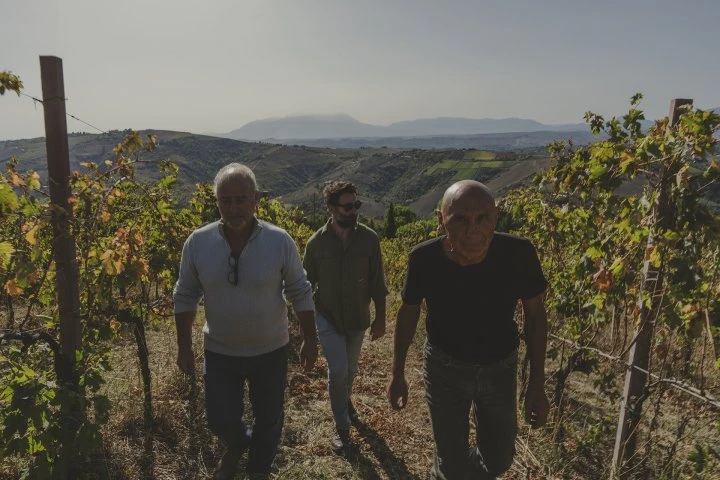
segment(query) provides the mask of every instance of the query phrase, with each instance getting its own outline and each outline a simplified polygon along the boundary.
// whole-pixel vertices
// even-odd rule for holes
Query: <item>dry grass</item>
[[[410,404],[403,413],[390,410],[385,394],[391,362],[392,336],[388,334],[377,342],[365,342],[353,396],[354,402],[363,420],[351,433],[355,446],[343,457],[333,453],[328,444],[334,430],[327,394],[327,368],[324,358],[320,358],[314,371],[307,375],[299,368],[297,356],[297,333],[293,325],[283,439],[276,460],[273,478],[294,479],[373,479],[426,478],[432,458],[432,439],[425,407],[420,371],[421,361],[419,348],[413,349],[409,356],[407,369],[411,392]],[[222,449],[205,426],[202,379],[198,374],[194,381],[178,373],[175,367],[174,329],[170,326],[148,332],[153,376],[153,395],[156,423],[150,435],[144,434],[142,408],[142,391],[133,344],[119,345],[113,357],[114,372],[108,377],[109,394],[114,406],[110,423],[106,426],[104,458],[98,458],[100,476],[108,478],[142,478],[173,479],[210,478]],[[201,351],[202,339],[198,322],[195,334],[196,351]],[[201,358],[198,357],[197,371],[201,372]]]
[[[424,336],[420,330],[408,357],[406,373],[410,388],[410,400],[405,410],[397,412],[390,409],[385,393],[391,365],[394,316],[389,312],[388,334],[377,342],[365,342],[353,394],[354,402],[363,419],[351,433],[355,444],[345,457],[331,452],[329,441],[334,429],[326,389],[327,366],[322,356],[313,372],[304,375],[297,362],[298,340],[296,328],[291,329],[291,352],[284,431],[272,479],[389,479],[426,479],[432,462],[433,443],[423,389],[421,369],[421,346]],[[104,448],[95,458],[93,471],[86,478],[111,479],[210,479],[222,449],[205,425],[202,377],[186,378],[175,367],[175,328],[171,324],[148,330],[152,374],[155,423],[148,433],[143,423],[142,388],[134,342],[130,340],[116,344],[112,360],[114,370],[107,375],[107,391],[113,406],[110,422],[103,428]],[[553,410],[548,427],[533,431],[520,423],[515,462],[503,479],[608,479],[618,407],[593,387],[593,378],[576,372],[570,378],[566,392],[566,410],[563,420],[564,434],[559,445],[552,442],[557,413]],[[667,391],[663,396],[657,420],[661,427],[655,437],[655,468],[659,470],[670,455],[684,460],[696,441],[719,443],[714,423],[718,417],[695,402],[688,410],[688,399]],[[16,468],[24,459],[4,459],[0,465],[0,479],[17,478]],[[682,444],[672,451],[672,440],[683,422],[686,426]],[[196,352],[203,351],[199,321],[195,331]],[[688,478],[677,469],[668,478]],[[198,354],[196,371],[201,372],[202,358]],[[716,471],[703,478],[720,478],[720,472]],[[622,372],[617,370],[617,383],[622,382]],[[643,478],[661,478],[652,474]],[[548,373],[555,367],[549,362]],[[240,472],[235,479],[244,478]]]
[[[386,397],[392,354],[393,315],[389,315],[388,335],[375,342],[365,341],[352,397],[363,421],[352,429],[353,446],[345,457],[334,454],[328,444],[334,430],[327,394],[327,365],[321,355],[314,372],[304,374],[297,363],[297,332],[293,326],[284,431],[272,478],[283,479],[426,479],[432,462],[433,443],[424,395],[421,368],[421,345],[424,337],[420,332],[408,356],[406,371],[410,392],[409,404],[401,413],[390,409]],[[111,396],[114,401],[114,413],[105,433],[104,477],[116,479],[127,478],[184,479],[210,478],[222,449],[205,426],[202,379],[198,376],[194,383],[177,372],[175,365],[174,329],[167,327],[149,332],[153,379],[153,392],[156,426],[150,435],[144,435],[142,413],[142,388],[132,344],[119,346],[114,359],[115,370],[109,382]],[[542,472],[541,462],[533,455],[529,445],[547,434],[526,431],[518,441],[518,458],[506,478],[538,478],[537,473]],[[196,352],[201,350],[200,322],[195,331]],[[201,372],[201,357],[196,366]],[[244,478],[240,472],[236,478]]]

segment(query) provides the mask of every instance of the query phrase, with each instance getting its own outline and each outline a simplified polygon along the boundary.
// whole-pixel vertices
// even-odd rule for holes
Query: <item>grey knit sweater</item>
[[[184,243],[179,275],[174,291],[174,312],[179,313],[197,310],[200,299],[204,297],[205,313],[204,337],[205,349],[220,354],[235,356],[255,356],[280,348],[289,342],[287,309],[285,299],[298,311],[313,310],[312,289],[307,279],[294,241],[283,229],[263,221],[258,221],[238,261],[238,285],[229,282],[231,248],[223,235],[220,222],[216,221],[194,231]]]

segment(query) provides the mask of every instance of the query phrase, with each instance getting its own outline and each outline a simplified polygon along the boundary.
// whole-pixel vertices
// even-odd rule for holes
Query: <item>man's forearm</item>
[[[384,295],[383,297],[374,299],[373,300],[375,311],[375,320],[380,320],[384,322],[386,319],[386,298]]]
[[[315,312],[312,310],[308,310],[304,311],[296,311],[299,323],[302,336],[304,341],[317,342],[317,334],[315,324]]]
[[[547,345],[547,318],[544,310],[526,316],[525,322],[525,336],[530,366],[530,375],[529,380],[532,385],[540,387],[544,384],[545,368],[545,361]]]
[[[404,376],[404,372],[407,353],[415,335],[420,313],[420,305],[408,305],[403,303],[398,311],[396,325],[394,340],[393,376]]]
[[[192,328],[196,315],[196,311],[189,311],[175,314],[175,318],[177,337],[178,350],[192,350]]]

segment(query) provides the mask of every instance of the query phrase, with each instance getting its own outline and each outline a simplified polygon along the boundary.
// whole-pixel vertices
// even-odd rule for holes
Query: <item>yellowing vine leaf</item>
[[[608,292],[612,287],[612,274],[605,268],[603,267],[595,273],[592,278],[593,283],[599,291],[604,292]]]
[[[658,268],[662,265],[662,256],[659,249],[657,245],[653,245],[649,251],[647,256],[648,260],[653,267]]]
[[[0,183],[0,213],[8,213],[13,212],[17,209],[18,205],[18,198],[12,188],[7,184]]]
[[[115,252],[112,250],[106,250],[101,256],[101,260],[106,272],[110,275],[116,275],[122,272],[124,269],[123,263],[119,259]]]
[[[0,242],[0,267],[7,265],[10,261],[12,255],[15,251],[14,247],[8,242]]]
[[[40,183],[40,177],[38,173],[33,171],[27,177],[27,184],[28,188],[32,190],[36,190],[40,188],[41,184]]]
[[[17,187],[18,186],[24,186],[25,182],[22,177],[12,170],[10,173],[9,171],[9,180],[12,185]]]
[[[5,293],[11,296],[18,296],[23,293],[23,289],[19,287],[14,279],[10,279],[5,283],[4,288]]]
[[[112,320],[111,320],[109,324],[112,331],[116,334],[119,332],[121,325],[121,324],[118,320],[114,319]]]
[[[681,310],[681,318],[686,321],[690,321],[699,315],[701,309],[698,304],[685,304]]]
[[[31,245],[36,245],[38,240],[37,239],[37,234],[39,230],[39,225],[35,225],[29,229],[25,234],[25,238],[27,242]]]

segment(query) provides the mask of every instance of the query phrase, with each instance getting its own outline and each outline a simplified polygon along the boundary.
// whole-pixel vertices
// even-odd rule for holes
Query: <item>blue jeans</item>
[[[361,348],[366,330],[351,331],[346,334],[339,333],[330,321],[320,314],[316,312],[316,323],[319,340],[328,363],[328,386],[331,408],[337,430],[348,430],[351,425],[348,408],[348,404],[354,379],[357,372]]]
[[[205,351],[205,366],[204,370],[206,414],[209,428],[216,435],[229,447],[238,449],[249,447],[247,468],[248,472],[266,472],[270,470],[280,440],[284,418],[284,395],[288,364],[288,345],[268,353],[251,357],[233,357]],[[254,422],[251,438],[248,436],[244,416],[244,381],[248,382],[250,402],[253,410]]]
[[[435,442],[435,455],[431,475],[431,479],[444,480],[489,479],[500,475],[511,466],[515,450],[515,439],[517,431],[516,402],[517,349],[504,359],[488,365],[478,365],[462,362],[426,343],[425,349],[424,378],[433,434]],[[470,449],[468,441],[471,405],[476,423],[476,447]]]

